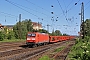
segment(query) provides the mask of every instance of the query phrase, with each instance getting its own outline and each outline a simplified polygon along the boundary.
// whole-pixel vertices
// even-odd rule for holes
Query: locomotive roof
[[[33,33],[44,34],[48,34],[46,33],[35,32],[27,32],[29,33]]]

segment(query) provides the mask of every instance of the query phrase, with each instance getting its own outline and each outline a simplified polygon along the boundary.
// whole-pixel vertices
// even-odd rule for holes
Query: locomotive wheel
[[[32,46],[33,48],[38,46],[36,44]]]
[[[29,45],[28,44],[28,48],[31,48],[33,46]]]
[[[46,45],[46,43],[42,44],[45,45]]]
[[[46,44],[47,45],[48,45],[47,41]]]

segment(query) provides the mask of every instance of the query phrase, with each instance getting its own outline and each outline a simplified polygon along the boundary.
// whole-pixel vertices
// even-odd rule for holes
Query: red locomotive
[[[32,33],[33,32],[28,32],[26,40],[26,44],[31,46],[36,45],[34,46],[38,45],[45,44],[49,43],[49,35],[45,33],[34,32]]]
[[[49,36],[49,35],[45,33],[33,32],[28,32],[26,39],[26,44],[30,46],[36,46],[44,44],[52,43],[61,41],[70,40],[76,38],[73,36]]]

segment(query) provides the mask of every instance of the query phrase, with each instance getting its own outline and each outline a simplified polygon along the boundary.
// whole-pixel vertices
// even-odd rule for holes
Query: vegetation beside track
[[[66,47],[62,47],[55,49],[54,53],[55,52],[59,52],[65,48]]]
[[[48,55],[44,55],[46,56],[41,57],[39,60],[51,60]]]
[[[22,40],[18,39],[12,39],[10,40],[6,39],[2,40],[4,41],[0,41],[0,43],[3,42],[24,42],[26,40],[24,39],[20,39]]]
[[[48,55],[43,56],[40,58],[38,59],[41,60],[55,60],[49,56],[51,55],[55,55],[56,54],[65,48],[63,45],[62,47],[60,47],[54,50],[53,52]]]
[[[85,39],[78,39],[77,38],[76,43],[71,49],[71,50],[68,55],[67,60],[90,60],[90,38],[89,37],[85,37]]]

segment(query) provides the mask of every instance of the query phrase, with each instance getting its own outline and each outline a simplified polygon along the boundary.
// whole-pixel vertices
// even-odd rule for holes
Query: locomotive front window
[[[36,34],[32,34],[32,36],[36,36]]]
[[[37,34],[28,34],[28,36],[33,37],[37,36],[35,35]]]
[[[30,34],[28,34],[28,36],[33,36]]]

